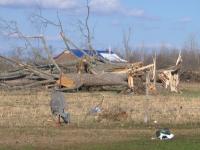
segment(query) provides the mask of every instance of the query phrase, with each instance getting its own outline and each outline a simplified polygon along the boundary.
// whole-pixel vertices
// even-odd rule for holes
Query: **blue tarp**
[[[75,49],[71,49],[71,51],[75,56],[80,58],[84,56],[84,54],[81,50]]]
[[[71,51],[75,56],[80,58],[84,56],[84,54],[81,50],[77,49],[71,49]],[[109,51],[107,50],[96,50],[97,55],[100,57],[103,57],[99,54],[102,53],[109,53]],[[83,50],[84,52],[91,56],[95,55],[95,51],[93,52],[89,50]],[[113,52],[110,53],[113,54]]]
[[[93,56],[97,55],[99,60],[100,60],[104,61],[102,60],[106,59],[113,62],[126,62],[126,60],[121,59],[118,55],[111,51],[107,50],[98,50],[94,51],[88,50],[71,49],[70,51],[72,55],[73,55],[78,58],[81,58],[85,56],[85,52],[86,53],[88,54],[86,55]],[[53,58],[55,59],[57,58],[64,53],[64,52],[59,55]]]

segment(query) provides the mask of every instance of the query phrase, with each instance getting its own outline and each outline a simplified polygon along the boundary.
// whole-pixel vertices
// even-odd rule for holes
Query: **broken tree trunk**
[[[122,85],[126,85],[127,87],[127,75],[125,74],[106,73],[101,73],[103,74],[71,74],[63,75],[61,79],[61,85],[65,86],[66,88],[75,89],[80,88],[82,86],[90,87],[93,86],[107,86]],[[57,83],[60,83],[60,81],[57,81]],[[67,84],[64,84],[65,83]]]
[[[182,60],[180,52],[179,55],[175,66],[174,66],[169,69],[164,70],[160,71],[159,71],[158,75],[158,79],[161,80],[161,81],[167,90],[168,86],[169,87],[172,93],[173,92],[178,92],[178,86],[180,81],[179,74],[181,68]]]

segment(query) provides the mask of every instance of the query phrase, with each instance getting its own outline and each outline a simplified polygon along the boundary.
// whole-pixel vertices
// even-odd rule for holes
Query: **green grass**
[[[55,149],[62,150],[179,150],[177,149],[184,150],[199,150],[200,146],[200,142],[199,141],[200,137],[199,135],[193,136],[190,135],[189,137],[185,136],[179,136],[174,138],[174,139],[166,141],[156,140],[151,140],[150,136],[145,136],[143,135],[142,137],[136,138],[133,137],[128,140],[124,141],[116,142],[98,143],[100,144],[91,143],[67,145],[64,142],[62,145],[58,145],[51,147],[51,145],[44,145],[41,147],[36,146],[32,145],[29,144],[15,147],[7,146],[0,146],[0,150],[14,150],[18,149],[23,150],[38,150],[36,149],[51,150]]]
[[[38,149],[36,148],[31,145],[27,145],[18,147],[8,146],[2,146],[1,144],[0,149],[1,150],[18,150],[16,149],[25,150],[33,150]]]
[[[191,139],[191,138],[189,139],[176,139],[168,141],[164,141],[147,139],[132,140],[128,141],[115,143],[99,144],[85,145],[81,145],[74,147],[66,147],[66,149],[75,150],[75,149],[84,150],[179,150],[177,149],[184,150],[199,150],[200,146],[199,140],[197,138]]]
[[[196,90],[188,89],[184,89],[183,91],[182,89],[182,93],[181,96],[189,98],[200,98],[200,89]]]

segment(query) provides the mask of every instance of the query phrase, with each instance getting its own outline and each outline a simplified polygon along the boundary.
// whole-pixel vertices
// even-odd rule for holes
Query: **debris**
[[[163,70],[158,73],[158,77],[161,81],[166,89],[169,87],[170,87],[171,92],[176,92],[177,94],[178,90],[178,86],[180,81],[179,73],[180,75],[179,71],[180,72],[182,60],[180,53],[175,66],[168,68],[170,69]]]
[[[151,94],[157,94],[156,83],[161,82],[165,88],[170,87],[171,92],[178,92],[179,78],[179,74],[182,60],[180,54],[176,63],[175,67],[164,70],[160,70],[156,71],[156,64],[155,57],[153,63],[145,66],[142,62],[138,62],[131,64],[127,63],[119,64],[113,64],[105,63],[95,60],[97,61],[93,64],[88,55],[77,62],[78,63],[73,64],[75,69],[72,69],[70,73],[66,73],[65,69],[69,69],[70,72],[71,65],[61,66],[57,65],[48,51],[48,48],[45,47],[49,57],[51,64],[43,65],[29,65],[25,63],[1,56],[0,55],[0,59],[19,67],[14,70],[0,73],[0,87],[4,89],[17,89],[43,87],[49,88],[53,88],[59,84],[60,91],[72,91],[84,89],[93,89],[97,88],[105,90],[110,90],[102,87],[109,86],[111,90],[115,86],[123,88],[124,92],[129,91],[135,94],[145,94],[145,84],[146,80],[145,76],[146,72],[150,72],[150,81],[148,87]],[[103,71],[108,67],[107,71]]]
[[[164,129],[157,130],[156,133],[156,137],[161,140],[169,140],[174,138],[174,134],[172,134],[168,128],[162,128]]]
[[[56,81],[58,85],[63,86],[68,88],[72,88],[76,86],[73,80],[71,79],[66,75],[62,73],[61,74],[59,80]]]
[[[97,106],[95,107],[90,110],[90,114],[92,114],[101,113],[102,111],[100,107]]]

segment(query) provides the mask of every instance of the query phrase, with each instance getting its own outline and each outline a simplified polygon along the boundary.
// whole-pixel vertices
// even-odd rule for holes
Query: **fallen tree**
[[[8,72],[0,73],[0,81],[1,81],[4,80],[2,81],[7,80],[13,80],[23,78],[27,76],[29,74],[27,73],[22,70],[14,72]]]
[[[162,82],[165,88],[170,87],[171,92],[178,92],[179,76],[180,69],[182,60],[180,54],[177,60],[176,65],[170,68],[156,71],[156,62],[155,57],[153,63],[148,65],[144,66],[142,62],[138,62],[133,64],[127,64],[127,66],[117,66],[113,65],[113,72],[95,71],[94,72],[93,68],[82,68],[85,72],[80,71],[78,74],[77,72],[66,74],[62,73],[62,71],[54,61],[51,67],[45,66],[31,66],[26,64],[6,57],[0,56],[1,59],[11,62],[20,67],[20,69],[12,72],[5,72],[0,74],[0,79],[2,87],[18,89],[39,87],[44,86],[48,88],[52,88],[59,85],[60,90],[66,91],[80,89],[81,87],[116,86],[124,86],[130,89],[135,93],[139,93],[136,91],[145,91],[145,86],[146,78],[147,74],[150,74],[149,79],[149,84],[147,87],[155,91],[156,89],[156,82]],[[4,82],[11,80],[16,80],[19,79],[24,79],[26,84],[21,84],[13,82],[11,85],[10,82]],[[57,68],[60,71],[55,74],[51,71],[52,67]],[[109,64],[110,69],[112,64]],[[89,65],[82,65],[85,66]]]
[[[158,74],[158,80],[160,80],[163,84],[163,86],[167,89],[169,87],[171,92],[178,92],[178,86],[180,82],[180,71],[182,64],[182,58],[180,52],[175,66],[171,67],[168,69],[159,70],[157,76]]]
[[[127,78],[126,74],[121,75],[123,74],[107,73],[104,73],[100,74],[71,74],[63,75],[60,82],[60,80],[57,81],[57,83],[61,83],[64,86],[68,88],[75,88],[73,89],[80,88],[82,86],[88,86],[86,87],[93,86],[106,86],[123,85],[127,85]],[[71,80],[71,84],[69,84],[70,82]]]

